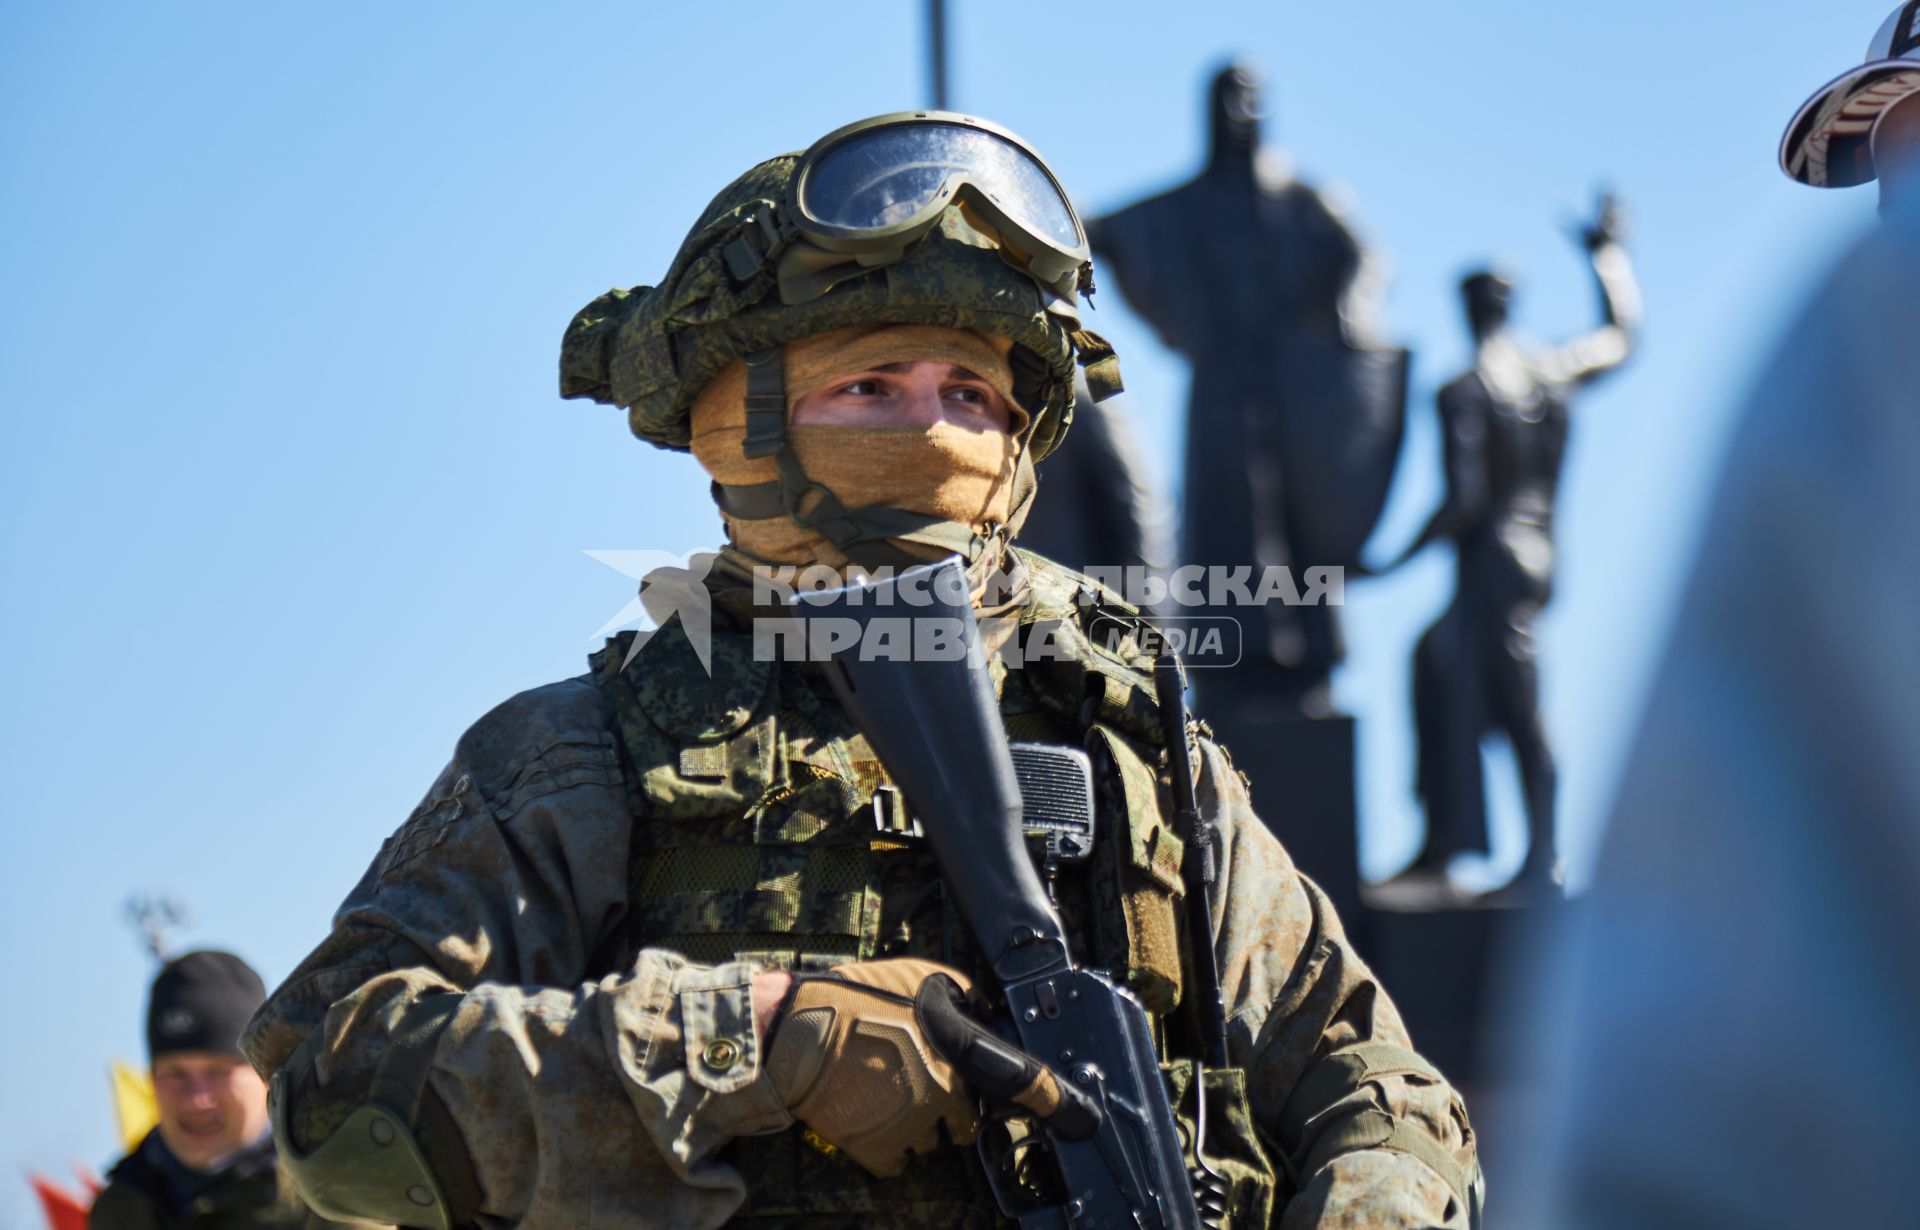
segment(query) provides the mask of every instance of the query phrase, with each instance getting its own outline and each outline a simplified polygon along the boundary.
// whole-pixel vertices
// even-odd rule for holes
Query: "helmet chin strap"
[[[808,477],[791,447],[786,431],[788,404],[783,356],[778,345],[746,355],[745,433],[742,452],[749,459],[772,457],[778,469],[778,479],[755,484],[712,484],[713,499],[727,517],[740,520],[765,520],[783,516],[820,535],[862,569],[903,568],[926,562],[929,556],[904,549],[902,543],[934,548],[939,554],[959,554],[971,569],[990,557],[995,557],[1025,522],[1038,486],[1029,453],[1022,448],[1015,470],[1013,507],[1005,525],[990,526],[984,535],[970,526],[923,513],[883,506],[848,508],[830,488]]]

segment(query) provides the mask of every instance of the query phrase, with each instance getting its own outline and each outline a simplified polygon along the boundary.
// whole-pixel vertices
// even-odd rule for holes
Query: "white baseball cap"
[[[1808,99],[1787,127],[1779,154],[1782,168],[1791,178],[1814,187],[1843,188],[1868,183],[1876,178],[1869,140],[1876,120],[1888,107],[1920,91],[1920,0],[1907,0],[1892,13],[1870,43],[1865,64],[1835,79]]]

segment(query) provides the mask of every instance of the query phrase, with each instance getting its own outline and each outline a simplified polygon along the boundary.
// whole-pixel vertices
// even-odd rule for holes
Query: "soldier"
[[[213,1230],[230,1227],[298,1227],[308,1225],[308,1215],[292,1192],[283,1192],[277,1180],[273,1142],[268,1130],[267,1087],[241,1053],[238,1039],[248,1019],[266,997],[261,978],[239,958],[224,952],[196,951],[177,958],[162,968],[151,988],[147,1017],[147,1039],[159,1124],[138,1146],[109,1172],[108,1184],[94,1203],[88,1223],[97,1230]]]
[[[1060,871],[1058,901],[1077,948],[1133,988],[1169,1035],[1182,1027],[1177,857],[1168,842],[1150,661],[1094,645],[1080,578],[1012,546],[1034,488],[1032,468],[1068,427],[1076,358],[1099,393],[1117,385],[1110,347],[1078,324],[1077,292],[1090,274],[1084,232],[1050,170],[1018,137],[968,117],[915,112],[865,121],[753,168],[713,199],[657,287],[609,292],[575,317],[562,346],[561,393],[620,405],[643,440],[692,453],[711,476],[729,540],[707,577],[712,627],[673,619],[648,639],[616,638],[583,676],[520,694],[480,720],[337,913],[332,932],[272,997],[248,1030],[248,1054],[274,1081],[274,1124],[302,1190],[318,1208],[399,1224],[655,1227],[1002,1226],[976,1150],[977,1101],[899,1003],[935,974],[964,980],[981,962],[883,770],[814,667],[755,652],[759,567],[818,565],[842,574],[958,553],[970,564],[977,605],[1010,644],[1051,620],[1067,650],[997,674],[1009,733],[1087,747],[1096,759],[1102,830],[1090,860]],[[1224,852],[1214,928],[1236,1067],[1207,1081],[1207,1161],[1231,1179],[1229,1225],[1462,1226],[1479,1202],[1473,1138],[1457,1094],[1413,1052],[1394,1007],[1346,943],[1339,920],[1259,822],[1224,750],[1199,737],[1199,800]]]

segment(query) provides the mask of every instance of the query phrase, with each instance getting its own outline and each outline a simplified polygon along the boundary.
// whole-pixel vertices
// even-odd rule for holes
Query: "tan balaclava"
[[[808,479],[831,490],[846,508],[883,507],[925,514],[964,525],[987,538],[1006,525],[1016,512],[1016,481],[1027,413],[1013,401],[1009,339],[972,331],[921,325],[887,325],[844,329],[805,337],[782,346],[789,406],[833,380],[894,363],[933,361],[965,367],[1001,393],[1013,409],[1009,432],[944,423],[889,428],[787,424],[787,440]],[[736,359],[702,390],[691,409],[691,451],[717,483],[732,485],[768,483],[780,477],[773,457],[745,457],[747,367]],[[724,512],[733,551],[754,563],[847,567],[851,560],[820,533],[785,516],[742,520]],[[934,547],[910,542],[897,544],[916,556],[933,559],[945,553]]]

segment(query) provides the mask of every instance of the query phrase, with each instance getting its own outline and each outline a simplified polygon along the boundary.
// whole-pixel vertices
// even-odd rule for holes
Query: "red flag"
[[[87,1230],[88,1215],[94,1192],[80,1195],[38,1174],[29,1172],[28,1179],[40,1201],[47,1218],[49,1230]]]

